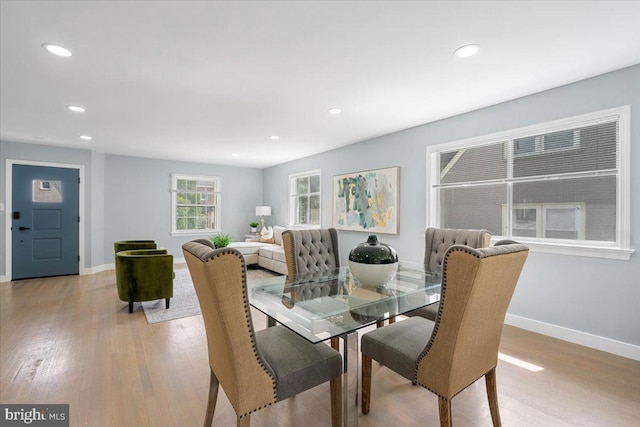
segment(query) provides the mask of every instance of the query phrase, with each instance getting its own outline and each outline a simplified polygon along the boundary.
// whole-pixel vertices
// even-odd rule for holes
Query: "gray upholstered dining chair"
[[[284,231],[282,235],[283,245],[287,267],[288,275],[293,276],[303,273],[312,273],[331,270],[340,267],[337,230],[333,228],[327,228],[325,229],[312,229],[290,230]]]
[[[325,344],[313,344],[281,325],[258,331],[254,331],[248,298],[246,279],[246,266],[242,254],[233,248],[214,249],[202,243],[188,242],[183,245],[183,251],[194,285],[204,320],[207,339],[210,369],[210,386],[204,426],[210,427],[213,420],[219,386],[221,385],[236,413],[238,426],[249,426],[251,413],[321,384],[330,380],[332,423],[334,427],[340,426],[342,421],[342,398],[341,387],[342,359],[339,353]]]
[[[362,413],[367,414],[370,409],[372,360],[376,360],[400,375],[438,395],[441,427],[451,427],[451,399],[481,377],[485,377],[490,410],[494,426],[501,426],[497,399],[496,372],[498,349],[507,309],[528,254],[528,247],[511,241],[505,241],[488,248],[474,249],[467,246],[455,245],[448,249],[443,258],[442,291],[440,308],[435,322],[418,316],[377,329],[362,336]]]
[[[452,245],[464,245],[473,248],[485,248],[490,245],[491,235],[488,230],[433,228],[431,227],[426,229],[425,236],[425,245],[424,264],[436,269],[441,269],[445,253]],[[410,316],[420,316],[435,321],[439,306],[437,303],[404,314]]]
[[[282,237],[282,243],[285,254],[288,276],[293,277],[300,274],[307,273],[312,274],[331,270],[340,267],[338,240],[338,234],[336,229],[332,228],[324,229],[289,229],[283,232]],[[339,349],[339,338],[331,338],[331,344],[334,349]],[[270,318],[268,320],[270,326],[274,325],[276,321]]]

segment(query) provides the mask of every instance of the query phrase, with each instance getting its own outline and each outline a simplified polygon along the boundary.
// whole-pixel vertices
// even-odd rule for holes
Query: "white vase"
[[[364,285],[367,286],[373,287],[386,285],[395,275],[398,267],[398,263],[384,264],[367,264],[349,261],[349,267],[350,271],[355,278]]]

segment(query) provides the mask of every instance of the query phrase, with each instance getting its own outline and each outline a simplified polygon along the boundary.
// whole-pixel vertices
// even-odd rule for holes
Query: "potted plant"
[[[257,228],[259,225],[259,223],[254,221],[254,222],[249,223],[249,225],[251,228],[251,232],[253,233],[257,233]]]
[[[212,237],[210,235],[209,240],[213,242],[216,248],[222,248],[228,246],[231,241],[232,241],[232,237],[230,234],[220,233]]]

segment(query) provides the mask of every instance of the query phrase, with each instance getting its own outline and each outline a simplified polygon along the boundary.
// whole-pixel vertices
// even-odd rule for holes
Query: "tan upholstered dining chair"
[[[451,399],[481,377],[485,377],[491,416],[495,427],[501,425],[497,399],[496,372],[498,349],[506,311],[528,254],[528,247],[508,240],[489,248],[474,249],[467,246],[455,245],[448,249],[443,258],[442,291],[440,308],[435,322],[418,316],[377,329],[362,336],[362,413],[367,414],[370,408],[372,365],[372,359],[439,396],[440,427],[452,426],[451,409]]]
[[[473,248],[485,248],[490,245],[491,235],[488,230],[434,228],[430,227],[425,230],[425,245],[424,264],[437,269],[441,269],[445,253],[452,245],[464,245]],[[439,306],[437,303],[406,313],[407,316],[420,316],[435,321]]]
[[[251,413],[330,380],[332,423],[334,427],[340,426],[342,421],[341,386],[342,360],[339,353],[325,344],[313,344],[281,325],[258,331],[254,331],[248,298],[246,279],[246,266],[242,254],[233,248],[214,249],[197,241],[183,244],[183,251],[194,285],[204,320],[208,346],[210,370],[210,386],[204,426],[210,427],[213,420],[219,386],[221,385],[236,413],[238,426],[249,426]]]

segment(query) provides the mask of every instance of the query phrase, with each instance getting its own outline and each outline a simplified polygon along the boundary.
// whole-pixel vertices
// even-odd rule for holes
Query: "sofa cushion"
[[[248,242],[232,242],[227,246],[237,249],[240,253],[244,254],[248,254],[257,253],[260,248],[267,246],[272,246],[267,243],[263,243],[255,241]]]
[[[259,249],[259,256],[268,259],[272,259],[277,260],[281,262],[285,262],[284,253],[284,247],[273,244],[269,244],[271,245],[266,245],[260,248]]]
[[[280,246],[272,249],[271,249],[273,256],[272,256],[275,261],[280,261],[278,262],[286,263],[285,253],[284,252],[284,247]]]
[[[273,229],[273,233],[274,243],[278,245],[282,246],[282,234],[287,228],[279,226],[274,226]]]
[[[283,262],[279,262],[272,259],[268,259],[264,257],[258,257],[258,265],[262,267],[281,274],[287,274],[287,264]]]

